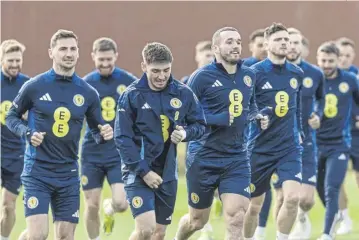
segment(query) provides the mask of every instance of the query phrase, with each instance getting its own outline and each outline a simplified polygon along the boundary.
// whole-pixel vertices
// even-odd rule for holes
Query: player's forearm
[[[200,139],[203,135],[205,131],[205,123],[196,122],[196,123],[189,125],[185,128],[186,134],[186,138],[182,141],[185,142],[191,141],[195,140]]]
[[[210,125],[221,126],[229,126],[229,112],[222,112],[224,113],[216,114],[205,114],[206,120],[207,125],[212,126]]]
[[[250,101],[249,112],[247,118],[248,121],[252,121],[256,119],[256,115],[257,116],[259,112],[258,107],[255,101],[253,96],[252,96]]]
[[[21,137],[25,135],[29,128],[25,125],[23,120],[22,119],[22,115],[17,113],[14,107],[11,107],[6,117],[6,126],[8,127],[10,131],[17,135]]]
[[[322,98],[317,100],[317,108],[315,113],[319,116],[320,119],[322,119],[323,115],[324,108],[325,104],[325,100],[324,97]]]

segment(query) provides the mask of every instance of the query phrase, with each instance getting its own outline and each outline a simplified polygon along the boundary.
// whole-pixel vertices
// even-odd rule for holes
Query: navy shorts
[[[81,162],[81,182],[83,190],[88,190],[98,188],[102,188],[105,177],[107,177],[107,180],[110,185],[116,183],[123,183],[122,177],[121,166],[121,162],[103,163]]]
[[[11,161],[10,165],[3,165],[1,167],[1,187],[6,189],[10,192],[16,195],[18,195],[21,189],[21,181],[20,177],[23,169],[23,160],[17,160],[12,162]],[[2,159],[2,164],[3,164],[3,160]],[[9,163],[9,161],[6,162]]]
[[[48,214],[49,206],[51,203],[51,207],[53,216],[53,221],[64,221],[74,223],[78,223],[79,219],[80,193],[80,184],[79,177],[58,177],[20,176],[24,187],[24,195],[25,215],[26,217],[40,214]]]
[[[162,183],[157,190],[149,188],[147,184],[141,179],[141,181],[137,181],[129,185],[125,185],[125,189],[127,197],[127,200],[131,208],[132,214],[134,218],[146,212],[151,211],[155,211],[156,219],[156,223],[163,225],[168,225],[171,223],[175,205],[177,192],[177,180]]]
[[[187,170],[186,176],[187,178],[188,204],[195,209],[204,209],[211,206],[213,199],[215,190],[218,188],[219,196],[224,193],[232,193],[241,195],[250,199],[250,183],[251,175],[249,162],[246,157],[243,160],[237,159],[236,160],[230,159],[202,160],[194,160]]]
[[[282,183],[289,180],[300,182],[302,181],[302,171],[301,150],[294,150],[288,153],[274,154],[262,154],[252,153],[251,160],[252,177],[251,186],[252,191],[251,196],[256,197],[260,196],[266,192],[270,189],[270,183],[272,179],[274,187],[281,187]]]
[[[359,136],[352,136],[352,140],[350,152],[350,157],[352,161],[353,167],[354,170],[359,172]]]

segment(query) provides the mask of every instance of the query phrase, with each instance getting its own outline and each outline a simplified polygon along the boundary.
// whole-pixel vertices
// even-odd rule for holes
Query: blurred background
[[[289,27],[296,27],[309,39],[311,52],[308,61],[315,62],[315,51],[322,42],[344,36],[349,37],[359,44],[359,2],[191,2],[66,2],[11,2],[1,2],[1,39],[15,38],[26,45],[27,49],[24,56],[24,72],[31,76],[48,69],[52,66],[47,53],[51,36],[60,28],[72,30],[78,35],[80,46],[80,59],[77,71],[81,76],[92,70],[93,64],[90,55],[93,41],[97,38],[105,36],[112,38],[119,44],[119,66],[139,76],[141,72],[140,65],[142,49],[147,42],[156,41],[162,42],[170,47],[175,58],[173,72],[177,79],[194,71],[196,67],[194,59],[194,48],[197,42],[202,40],[211,39],[213,33],[219,28],[225,26],[233,26],[239,29],[243,40],[243,58],[250,55],[248,48],[248,40],[250,33],[256,29],[268,26],[273,22],[280,22]],[[354,63],[359,66],[359,57]]]

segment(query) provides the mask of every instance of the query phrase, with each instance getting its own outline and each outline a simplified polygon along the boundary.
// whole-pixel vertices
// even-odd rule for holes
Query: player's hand
[[[171,140],[174,144],[178,144],[179,143],[184,139],[186,138],[186,132],[182,126],[176,126],[176,129],[172,132],[171,136]]]
[[[27,111],[22,115],[22,119],[26,121],[27,121],[28,117],[28,111]]]
[[[234,116],[233,113],[229,112],[229,126],[231,126],[234,120]]]
[[[31,145],[33,145],[35,147],[39,146],[42,142],[44,138],[44,137],[46,134],[46,132],[34,132],[31,137],[30,139]]]
[[[318,115],[314,113],[313,112],[310,116],[309,121],[308,119],[308,123],[312,128],[313,129],[318,129],[320,126],[320,119]]]
[[[269,123],[269,119],[267,115],[257,114],[256,119],[260,120],[261,125],[261,129],[264,130],[266,130],[268,127]]]
[[[162,183],[163,181],[161,177],[156,173],[153,171],[149,171],[143,178],[143,179],[149,187],[153,189],[157,189]]]
[[[100,131],[101,136],[107,141],[112,139],[113,137],[113,131],[112,127],[108,124],[104,124],[106,125],[101,126],[103,125],[98,125],[98,127]]]

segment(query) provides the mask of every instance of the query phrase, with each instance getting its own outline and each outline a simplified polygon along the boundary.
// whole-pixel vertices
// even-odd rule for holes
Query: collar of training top
[[[223,67],[222,63],[218,63],[216,57],[212,63],[214,66],[227,73],[227,70]],[[243,62],[243,61],[241,58],[237,63],[237,68],[238,70],[241,66]]]
[[[289,61],[285,60],[284,64],[276,64],[272,62],[268,57],[265,61],[267,65],[272,67],[274,69],[279,70],[283,70],[288,68],[288,62]]]
[[[63,80],[72,81],[75,75],[75,72],[73,75],[69,76],[60,75],[55,72],[53,68],[52,67],[49,73],[51,76],[55,76],[55,80]]]
[[[147,75],[144,73],[138,82],[136,86],[138,89],[147,90],[151,90],[148,84],[148,82]],[[177,95],[178,92],[177,91],[176,84],[171,74],[169,78],[169,80],[167,86],[164,90],[168,89],[169,93],[169,94],[173,95]]]
[[[4,80],[9,81],[16,80],[19,75],[18,73],[16,76],[17,77],[10,77],[4,74],[2,70],[1,72],[1,79]]]

